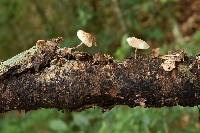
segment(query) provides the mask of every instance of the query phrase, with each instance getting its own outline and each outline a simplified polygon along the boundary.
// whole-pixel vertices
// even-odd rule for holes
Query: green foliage
[[[152,48],[160,46],[162,55],[170,50],[176,49],[185,48],[189,54],[199,54],[200,31],[196,31],[195,34],[185,38],[182,37],[182,33],[179,32],[179,26],[176,20],[176,10],[179,0],[117,0],[118,3],[113,4],[113,0],[89,0],[85,1],[77,0],[35,0],[31,1],[21,0],[0,0],[0,59],[6,59],[28,48],[33,46],[37,39],[47,39],[58,36],[63,36],[65,40],[61,46],[64,47],[71,47],[80,43],[76,36],[77,29],[83,29],[87,31],[92,32],[96,35],[98,47],[82,49],[91,53],[102,52],[110,54],[120,60],[125,58],[133,53],[133,48],[129,47],[126,41],[127,36],[135,36],[148,42]],[[198,115],[198,111],[196,107],[192,108],[187,108],[177,107],[173,108],[145,109],[137,107],[133,109],[123,106],[113,108],[110,112],[102,113],[99,108],[75,113],[65,112],[65,113],[52,109],[42,109],[19,115],[19,113],[13,112],[1,115],[0,126],[0,132],[5,133],[58,133],[63,133],[67,132],[74,133],[91,133],[95,132],[104,133],[119,133],[123,132],[128,133],[137,133],[141,132],[148,133],[169,133],[174,132],[179,133],[196,132],[200,132],[200,126],[197,121]],[[117,7],[121,13],[121,17],[116,10]],[[122,17],[123,22],[118,18]]]
[[[115,54],[115,57],[118,59],[123,59],[129,55],[130,55],[131,48],[128,44],[126,40],[126,38],[129,36],[127,34],[123,36],[121,43],[121,45],[117,50]]]
[[[67,126],[64,121],[63,121],[59,119],[54,119],[56,120],[51,120],[49,124],[49,128],[54,131],[61,133],[63,132],[63,133],[67,131]]]
[[[156,133],[171,132],[182,133],[195,132],[199,132],[200,130],[198,127],[198,111],[197,107],[193,108],[186,108],[178,107],[170,108],[146,109],[138,107],[132,109],[125,106],[115,107],[115,108],[108,112],[102,113],[99,108],[95,109],[89,109],[85,111],[81,112],[76,112],[72,113],[66,112],[65,113],[51,109],[43,109],[27,113],[27,114],[16,117],[14,112],[8,113],[5,118],[1,119],[1,126],[0,131],[4,133],[24,133],[28,132],[32,133],[41,132],[50,133],[54,132],[63,133],[67,132],[74,133],[91,133],[95,132],[104,133],[118,133],[125,132],[129,133],[135,132],[137,133],[142,132],[146,133],[151,132]]]

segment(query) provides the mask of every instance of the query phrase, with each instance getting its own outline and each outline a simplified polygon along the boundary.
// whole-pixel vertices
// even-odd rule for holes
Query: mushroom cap
[[[90,47],[93,45],[97,46],[96,45],[96,40],[95,36],[82,30],[78,30],[77,32],[77,36],[82,42],[83,43],[87,46]]]
[[[126,40],[130,46],[135,48],[138,49],[148,49],[150,46],[144,41],[135,37],[128,37]]]

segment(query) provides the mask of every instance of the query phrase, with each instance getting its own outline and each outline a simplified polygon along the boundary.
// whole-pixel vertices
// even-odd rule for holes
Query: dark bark
[[[131,58],[119,62],[106,55],[96,54],[93,56],[83,53],[75,51],[70,54],[70,49],[64,48],[60,49],[55,41],[49,41],[23,53],[22,54],[20,59],[15,57],[14,56],[15,62],[10,65],[8,65],[10,61],[3,62],[0,66],[0,112],[4,112],[12,110],[33,110],[41,108],[55,108],[63,110],[78,111],[95,106],[99,106],[105,109],[109,109],[117,105],[127,105],[131,107],[139,106],[150,107],[160,107],[167,106],[169,107],[178,105],[185,106],[194,106],[200,104],[200,70],[198,67],[198,61],[193,57],[185,57],[184,61],[177,63],[176,61],[176,68],[169,72],[163,70],[161,66],[162,60],[158,58],[153,58],[142,55],[137,57],[137,59]]]

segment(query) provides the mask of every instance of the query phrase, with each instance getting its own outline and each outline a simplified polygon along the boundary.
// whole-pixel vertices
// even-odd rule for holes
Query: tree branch
[[[126,59],[121,62],[114,60],[109,55],[96,54],[92,56],[86,53],[76,51],[72,52],[67,48],[59,48],[57,40],[51,40],[53,41],[42,42],[42,41],[32,48],[0,64],[0,112],[4,112],[12,110],[25,110],[27,111],[42,108],[54,108],[72,111],[80,111],[92,107],[99,106],[105,109],[109,109],[117,105],[127,105],[131,107],[139,106],[148,107],[153,107],[174,106],[178,105],[185,106],[197,106],[200,102],[200,72],[198,60],[194,57],[185,57],[184,61],[176,63],[176,68],[169,72],[164,70],[160,64],[164,62],[159,58],[153,58],[141,55],[136,59],[132,58]]]

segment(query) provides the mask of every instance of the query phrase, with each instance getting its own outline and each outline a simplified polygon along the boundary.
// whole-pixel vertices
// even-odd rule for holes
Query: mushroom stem
[[[134,56],[136,60],[137,48],[135,48],[135,56]]]
[[[84,43],[82,41],[80,44],[75,47],[74,46],[71,50],[73,51],[83,46]]]
[[[82,41],[80,44],[75,47],[75,49],[77,49],[83,46],[84,43]]]

